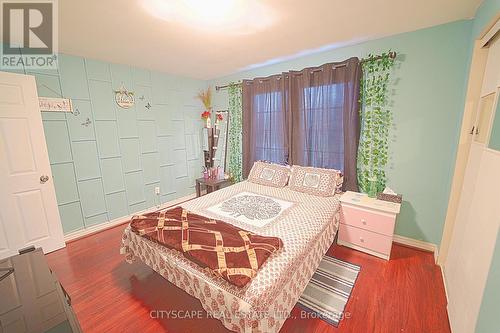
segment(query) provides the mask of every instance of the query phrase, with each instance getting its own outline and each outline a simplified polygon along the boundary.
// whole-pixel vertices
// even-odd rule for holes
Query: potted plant
[[[206,128],[211,128],[211,122],[210,118],[211,114],[210,111],[205,111],[201,114],[201,118],[205,120],[206,122]]]
[[[197,98],[201,101],[205,108],[205,110],[201,115],[202,119],[206,120],[206,126],[207,128],[211,128],[211,118],[210,120],[212,109],[212,92],[210,87],[206,88],[208,89],[202,91],[198,93]]]
[[[216,129],[218,126],[220,121],[221,122],[223,121],[223,117],[222,113],[218,112],[216,112],[215,127]]]

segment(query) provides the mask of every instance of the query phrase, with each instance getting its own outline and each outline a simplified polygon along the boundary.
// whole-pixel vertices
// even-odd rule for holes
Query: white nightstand
[[[379,200],[374,198],[370,198],[364,194],[348,191],[341,196],[341,222],[339,227],[338,244],[352,248],[384,259],[389,260],[390,256],[396,219],[400,211],[400,204]]]

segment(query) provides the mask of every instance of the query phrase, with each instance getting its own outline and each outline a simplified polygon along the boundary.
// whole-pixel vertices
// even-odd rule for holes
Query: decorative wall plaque
[[[39,98],[39,103],[40,111],[49,112],[73,112],[73,108],[72,103],[70,99],[62,98],[40,97]]]
[[[129,91],[122,85],[120,89],[115,91],[115,100],[118,106],[119,106],[126,109],[131,108],[135,103],[134,93],[130,91]]]

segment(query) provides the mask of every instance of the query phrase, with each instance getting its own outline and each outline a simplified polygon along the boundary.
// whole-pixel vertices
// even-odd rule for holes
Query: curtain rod
[[[359,62],[363,63],[369,61],[378,60],[384,57],[381,55],[379,55],[372,58],[364,58]],[[225,85],[217,86],[216,84],[215,89],[216,91],[220,91],[219,90],[228,88],[231,85]],[[392,51],[388,53],[390,59],[395,59],[397,55],[398,54],[394,51]],[[234,84],[238,85],[240,85],[243,83],[241,82],[239,82]]]

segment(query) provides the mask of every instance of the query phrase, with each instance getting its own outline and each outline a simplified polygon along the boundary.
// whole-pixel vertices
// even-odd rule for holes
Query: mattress
[[[221,220],[261,235],[280,237],[285,247],[266,261],[252,281],[242,288],[237,287],[203,269],[186,259],[181,253],[164,247],[135,234],[127,227],[123,233],[121,251],[129,262],[138,258],[168,280],[198,299],[211,317],[218,319],[229,329],[238,332],[277,332],[281,328],[334,239],[340,218],[338,196],[330,197],[320,197],[294,191],[287,188],[275,188],[244,181],[180,205],[194,213]]]

